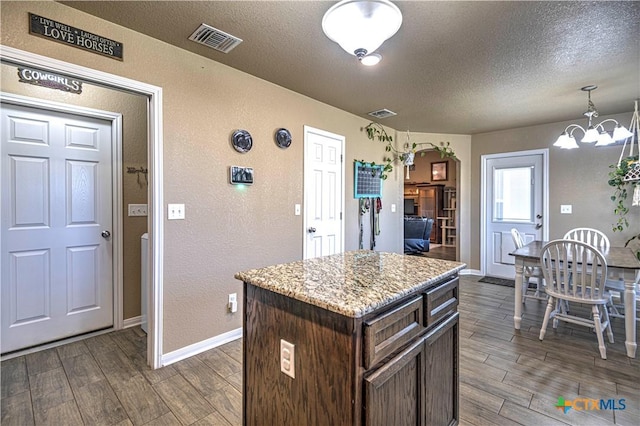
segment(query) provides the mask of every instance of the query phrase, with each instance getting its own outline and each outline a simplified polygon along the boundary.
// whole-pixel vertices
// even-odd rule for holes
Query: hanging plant
[[[369,140],[377,140],[386,144],[385,151],[392,154],[383,159],[385,163],[383,169],[382,178],[387,179],[388,175],[393,169],[393,164],[396,159],[406,165],[412,164],[418,146],[426,145],[439,153],[441,159],[452,159],[456,160],[457,158],[453,150],[450,146],[450,142],[442,142],[438,145],[429,142],[423,143],[409,142],[409,133],[407,130],[407,141],[404,145],[405,151],[399,151],[393,145],[393,137],[387,134],[383,126],[376,122],[372,122],[363,128],[366,132]],[[419,155],[423,156],[426,154],[422,151]]]
[[[615,203],[614,212],[618,217],[617,222],[612,227],[613,232],[621,232],[630,226],[626,216],[629,211],[626,201],[629,197],[629,192],[633,193],[636,186],[640,185],[640,180],[633,181],[625,180],[631,166],[635,164],[638,160],[638,155],[623,158],[618,164],[610,165],[609,179],[608,184],[615,189],[611,199]]]

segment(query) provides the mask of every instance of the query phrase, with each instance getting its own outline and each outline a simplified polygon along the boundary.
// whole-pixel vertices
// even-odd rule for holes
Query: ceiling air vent
[[[369,112],[368,115],[379,119],[386,118],[397,115],[397,113],[387,109],[380,109],[380,110]]]
[[[196,29],[188,39],[207,46],[224,53],[228,53],[239,44],[243,41],[243,40],[203,23],[200,27]]]

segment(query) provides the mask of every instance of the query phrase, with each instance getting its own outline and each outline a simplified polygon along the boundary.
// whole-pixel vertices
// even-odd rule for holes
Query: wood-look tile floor
[[[555,332],[550,327],[544,341],[537,340],[545,303],[527,299],[522,330],[513,330],[513,288],[476,282],[479,277],[462,276],[461,280],[460,301],[460,416],[462,425],[638,425],[640,417],[640,361],[626,357],[624,347],[624,325],[621,319],[613,319],[616,343],[607,345],[608,360],[600,360],[595,335],[584,327],[561,323]],[[145,363],[146,338],[141,329],[134,327],[4,361],[0,365],[2,397],[1,425],[132,425],[241,425],[242,341],[238,340],[157,370],[150,370]],[[580,398],[625,400],[626,410],[581,411],[573,409],[566,414],[555,407],[560,395],[567,400]]]
[[[456,261],[456,247],[450,247],[440,246],[431,248],[428,252],[421,253],[422,256],[432,258]]]

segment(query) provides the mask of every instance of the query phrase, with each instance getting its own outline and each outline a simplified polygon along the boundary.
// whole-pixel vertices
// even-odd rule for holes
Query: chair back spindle
[[[610,243],[608,237],[601,231],[595,229],[589,228],[574,228],[566,233],[563,238],[564,239],[580,241],[590,245],[600,250],[608,250],[610,247]]]

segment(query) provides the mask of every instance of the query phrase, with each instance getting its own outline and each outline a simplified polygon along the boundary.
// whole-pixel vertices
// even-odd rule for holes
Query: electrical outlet
[[[183,204],[168,204],[168,219],[170,220],[181,219],[185,219],[185,205]]]
[[[291,378],[295,378],[295,345],[286,341],[283,339],[281,339],[280,344],[280,356],[281,372],[291,377]]]
[[[237,293],[233,293],[228,295],[228,308],[231,313],[233,313],[237,312]]]
[[[128,216],[146,216],[148,215],[147,204],[128,204]]]

